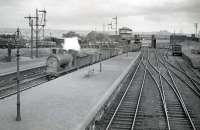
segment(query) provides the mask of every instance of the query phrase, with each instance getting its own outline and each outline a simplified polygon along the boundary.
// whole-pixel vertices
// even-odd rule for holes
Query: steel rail
[[[165,57],[161,55],[161,59],[168,64],[178,71],[180,72],[190,79],[192,79],[192,80],[200,85],[200,81],[199,83],[198,81],[194,79],[185,72],[181,70],[175,66],[165,59],[162,57]]]
[[[46,65],[42,65],[44,66],[40,66],[38,67],[32,68],[21,70],[20,69],[20,73],[30,72],[31,71],[36,70],[40,71],[38,70],[46,70]],[[14,72],[9,72],[9,73],[4,75],[2,74],[1,73],[0,78],[3,78],[9,76],[16,75],[17,72],[16,71]]]
[[[24,79],[20,81],[20,85],[24,85],[25,84],[33,81],[40,78],[46,77],[46,74],[42,74],[44,75],[39,75],[35,77],[29,78]],[[16,80],[15,82],[6,86],[2,87],[0,87],[0,92],[5,91],[8,89],[10,89],[16,86]]]
[[[23,80],[24,80],[32,78],[42,74],[45,74],[45,71],[41,71],[41,69],[45,70],[45,66],[41,67],[33,68],[26,70],[20,71],[21,75],[20,77],[22,81]],[[16,72],[13,72],[13,73],[2,76],[0,76],[0,79],[2,79],[0,82],[0,88],[6,85],[11,85],[15,83],[16,83]],[[29,71],[31,72],[28,72]]]
[[[189,68],[196,77],[200,80],[200,76],[199,73],[197,74],[198,73],[194,71],[191,67],[192,66],[190,66],[184,62],[182,63],[186,65],[184,66],[188,66],[186,67]]]
[[[143,77],[142,84],[140,89],[139,96],[137,102],[137,104],[134,116],[132,124],[131,129],[132,130],[134,129],[136,120],[139,107],[142,94],[143,90],[146,77],[147,69],[147,64],[146,62],[144,76]],[[148,54],[147,52],[147,56],[148,58]]]
[[[168,69],[171,70],[172,73],[187,86],[193,91],[195,94],[200,97],[200,92],[198,91],[198,88],[196,88],[197,86],[194,86],[196,89],[195,89],[188,84],[187,82],[184,80],[177,74],[174,71],[172,71],[172,69]],[[167,60],[162,57],[161,56],[162,60],[160,58],[159,60],[161,64],[164,64],[164,63],[166,61],[167,62]],[[179,69],[174,66],[174,65],[172,65],[171,63],[167,63],[170,64],[172,66],[172,68]],[[162,56],[162,55],[161,55]],[[165,60],[165,61],[164,60]],[[184,72],[183,72],[184,73]],[[196,90],[197,89],[197,90]]]
[[[159,83],[157,82],[155,76],[153,76],[152,71],[151,73],[149,68],[147,68],[147,70],[153,80],[156,84],[157,89],[158,88],[161,98],[164,110],[164,111],[166,118],[167,126],[168,130],[172,129],[170,127],[168,112],[167,109],[167,107],[165,95],[163,89],[163,87],[162,82],[161,77],[159,72]],[[162,86],[162,87],[158,87],[161,86]]]
[[[178,93],[171,83],[170,82],[165,76],[164,77],[162,73],[161,76],[172,89],[177,97],[178,97],[178,101],[180,102],[182,107],[183,107],[182,104],[182,102],[179,97]],[[153,69],[158,73],[159,71],[149,62],[148,62]],[[187,111],[186,113],[184,107],[183,109],[185,113],[185,114],[189,114]],[[193,129],[196,130],[196,129],[197,128],[193,127]],[[194,122],[193,124],[192,122],[191,124],[190,122],[191,125],[192,123],[193,125],[192,126],[194,126]],[[192,119],[191,118],[189,115],[190,119]],[[187,117],[188,117],[188,116],[187,115]],[[190,121],[191,121],[192,120],[190,120]]]
[[[115,110],[115,111],[110,120],[106,128],[106,130],[109,130],[113,121],[114,117],[115,117],[117,112],[118,112],[120,106],[126,95],[128,91],[131,86],[132,82],[134,79],[139,69],[139,68],[141,65],[143,58],[143,54],[141,54],[142,56],[140,61],[132,77],[130,82],[129,82],[128,86],[125,91],[125,92],[122,97],[116,109]]]
[[[196,128],[194,124],[188,111],[183,99],[178,89],[173,77],[169,69],[164,62],[164,66],[167,70],[167,72],[169,76],[172,81],[172,84],[174,85],[169,85],[172,87],[178,98],[185,113],[190,122],[191,126],[192,126],[193,130],[196,130]]]
[[[161,84],[159,84],[161,88],[161,91],[163,96],[165,111],[165,113],[167,121],[168,130],[170,130],[171,129],[169,119],[167,108],[166,98],[165,95],[165,91],[164,91],[162,79],[161,74],[159,67],[158,63],[159,65],[157,54],[157,48],[155,51],[155,57],[157,65],[159,77],[159,81],[161,81],[159,83]]]
[[[188,83],[184,80],[177,74],[175,72],[168,68],[173,74],[187,86],[199,97],[200,97],[200,92],[199,92],[197,88],[197,90],[195,89],[190,85],[188,84],[190,83]],[[160,63],[164,65],[163,60],[162,62],[159,58]],[[194,85],[194,87],[195,87],[195,86]]]
[[[188,78],[190,81],[194,86],[200,92],[200,89],[197,84],[199,84],[198,82],[196,82],[197,81],[192,78],[187,73],[186,71],[176,59],[175,61],[183,72],[185,72],[186,75],[188,75],[187,77],[188,77]],[[197,83],[197,84],[196,84]]]
[[[200,95],[198,91],[197,91],[192,87],[184,80],[178,75],[175,73],[175,72],[171,71],[175,76],[187,86],[198,96],[200,97]],[[154,70],[158,72],[157,69],[154,68]],[[164,78],[162,75],[160,76],[163,78]],[[163,64],[161,60],[160,62]],[[159,60],[160,60],[160,59],[159,58]],[[151,66],[151,63],[150,64]],[[153,68],[153,65],[152,66]]]
[[[195,79],[189,75],[183,70],[178,69],[177,67],[167,61],[166,61],[168,64],[178,71],[184,74],[188,79],[192,80],[192,82],[194,82],[200,85],[200,82]],[[179,67],[181,68],[180,65]]]
[[[162,94],[163,98],[162,96],[164,104],[165,114],[167,122],[167,126],[169,130],[171,129],[169,121],[169,118],[167,108],[166,100],[165,93],[163,87],[162,78],[161,80],[162,77],[160,76],[162,76],[160,71],[159,68],[157,56],[157,48],[154,52],[156,61],[157,70],[156,70],[159,76],[159,86],[158,83],[156,83],[159,89],[161,94]]]
[[[185,80],[181,78],[182,77],[175,73],[174,71],[171,70],[170,68],[169,70],[171,70],[172,73],[175,75],[179,80],[182,81],[186,86],[188,86],[197,96],[200,97],[200,92],[198,91],[198,88],[196,88],[197,86],[194,86],[196,89],[195,89],[193,87],[189,85],[189,83],[188,83]],[[165,61],[167,62],[167,60],[166,59],[162,58],[162,55],[160,54],[161,58],[164,60],[159,59],[160,62],[161,64],[165,64],[163,63]],[[175,66],[172,65],[171,63],[172,67],[175,67],[176,68]],[[169,63],[170,64],[170,63]],[[178,69],[178,68],[177,69]],[[197,90],[196,90],[197,89]]]
[[[21,89],[20,88],[20,92],[22,92],[26,90],[30,89],[39,85],[43,83],[48,82],[46,80],[44,81],[40,81],[39,83],[26,87],[25,87]],[[41,76],[39,77],[34,79],[30,81],[25,82],[19,85],[21,85],[21,86],[26,84],[29,83],[29,84],[33,83],[38,80],[47,77],[45,76]],[[0,100],[1,100],[8,97],[16,94],[17,93],[16,89],[15,91],[3,96],[0,96]]]

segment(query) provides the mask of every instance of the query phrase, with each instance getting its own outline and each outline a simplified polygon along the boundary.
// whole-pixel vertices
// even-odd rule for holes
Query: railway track
[[[200,103],[199,105],[200,100],[199,96],[195,90],[196,90],[194,84],[193,85],[190,81],[192,80],[186,79],[187,78],[192,77],[192,73],[191,76],[188,72],[188,77],[185,77],[184,79],[184,72],[186,73],[187,70],[182,71],[182,75],[180,75],[178,76],[177,70],[176,72],[174,68],[173,70],[171,65],[171,69],[170,70],[174,78],[174,82],[176,83],[177,89],[178,89],[180,94],[181,94],[185,104],[186,105],[188,109],[188,113],[191,115],[191,119],[192,119],[196,128],[196,129],[200,129],[200,113],[199,109],[200,107]],[[181,63],[180,65],[174,66],[177,69],[181,69]],[[163,60],[166,60],[164,57],[163,58]],[[168,65],[170,64],[168,63],[167,63]]]
[[[188,86],[192,85],[191,83],[185,84],[189,81],[185,81],[181,76],[177,77],[176,72],[172,72],[172,68],[169,68],[167,61],[162,56],[157,50],[153,50],[151,49],[149,54],[149,49],[143,48],[142,57],[131,79],[125,91],[121,97],[118,102],[114,102],[115,106],[105,112],[105,113],[101,120],[103,122],[102,126],[102,130],[137,130],[141,129],[178,130],[178,129],[185,130],[196,130],[200,129],[199,121],[200,113],[198,115],[198,107],[196,107],[196,111],[192,108],[194,104],[189,104],[189,100],[184,98],[188,95],[182,93],[183,90],[180,89],[180,82],[186,86],[187,90],[190,89],[190,96],[194,96],[196,102],[198,103],[199,99],[194,93]],[[194,117],[196,113],[199,117]],[[179,67],[175,69],[180,69]]]
[[[46,67],[37,67],[39,68],[35,68],[28,70],[27,70],[20,72],[21,77],[20,82],[20,91],[23,91],[31,88],[46,82],[49,81],[46,79],[45,68]],[[16,85],[17,87],[16,80],[16,73],[11,73],[13,74],[6,75],[2,78],[1,76],[0,94],[0,99],[2,99],[8,97],[17,93]]]
[[[143,88],[143,95],[141,95],[141,99],[137,101],[139,102],[139,104],[134,114],[133,126],[132,129],[158,129],[162,130],[167,129],[169,124],[168,120],[167,111],[165,105],[165,98],[163,95],[162,90],[159,86],[157,81],[156,83],[156,76],[155,78],[148,67],[149,53],[147,49],[147,57],[146,61],[143,61],[143,65],[145,66],[146,73],[146,77]]]
[[[109,116],[104,118],[105,119],[107,124],[105,128],[102,128],[107,130],[114,129],[121,129],[119,130],[128,129],[146,129],[150,128],[155,129],[165,129],[167,126],[165,113],[165,109],[163,101],[162,95],[159,90],[158,87],[155,87],[156,82],[149,82],[153,80],[151,74],[147,68],[147,60],[148,56],[143,56],[143,57],[138,65],[136,70],[124,94],[119,102],[118,106],[114,109],[111,109],[109,113],[107,115]],[[145,100],[149,98],[148,95],[154,95],[151,99],[147,100]],[[151,85],[147,84],[149,83],[153,83]],[[153,89],[150,92],[149,89]],[[153,86],[152,88],[150,87]],[[158,122],[160,123],[155,123]]]
[[[200,83],[199,80],[200,82],[200,77],[198,73],[193,70],[192,68],[187,65],[186,65],[186,63],[182,62],[183,63],[179,63],[179,62],[176,57],[175,59],[174,57],[175,61],[174,59],[174,64],[169,62],[169,61],[166,60],[167,65],[168,64],[177,71],[181,73],[191,80],[192,80],[198,84],[200,84]],[[185,68],[186,66],[187,66],[187,68]],[[184,66],[185,64],[185,67]]]
[[[196,78],[192,77],[192,75],[187,73],[188,70],[183,69],[181,64],[176,60],[174,61],[176,62],[177,66],[174,65],[168,61],[166,59],[163,55],[160,55],[161,58],[159,60],[163,65],[165,61],[169,66],[170,67],[168,67],[171,72],[172,73],[188,87],[192,90],[194,94],[198,96],[200,99],[200,85],[199,81],[200,81],[199,79],[194,79]]]
[[[178,64],[179,68],[183,71],[184,71],[190,75],[192,76],[190,77],[194,77],[196,80],[200,80],[200,76],[199,72],[194,70],[192,67],[193,66],[191,66],[187,63],[185,63],[185,60],[184,62],[182,58],[180,62],[180,58],[179,61],[176,57],[175,60],[176,64]]]
[[[186,106],[184,101],[175,81],[174,77],[169,69],[166,65],[166,63],[164,63],[159,60],[158,59],[157,55],[156,53],[156,58],[157,64],[160,64],[160,68],[163,68],[162,71],[161,75],[163,80],[162,84],[164,89],[162,90],[165,92],[166,100],[166,107],[168,112],[168,116],[170,129],[179,129],[186,130],[191,129],[196,130],[196,126],[195,126],[188,109]],[[159,72],[158,68],[154,68],[156,67],[152,65],[150,61],[149,62],[150,66],[154,69],[155,72],[159,73]],[[165,72],[164,70],[165,68]]]
[[[38,76],[31,79],[29,79],[26,81],[21,82],[20,85],[20,92],[24,91],[31,88],[35,87],[43,83],[48,82],[47,78],[46,80],[46,75],[40,75],[42,76]],[[8,86],[6,86],[0,89],[0,99],[4,99],[5,98],[13,95],[17,93],[16,84],[16,83]]]
[[[133,100],[135,100],[136,101],[137,97],[137,95],[138,91],[143,92],[141,91],[143,90],[138,87],[137,89],[133,89],[132,84],[133,79],[137,77],[145,77],[142,75],[136,75],[140,68],[138,67],[141,67],[141,60],[140,62],[126,90],[117,107],[114,111],[112,110],[110,114],[112,115],[112,117],[109,122],[106,128],[106,130],[115,128],[116,129],[124,129],[131,128],[133,123],[133,119],[132,121],[134,115],[134,111],[133,106],[136,106],[136,102],[131,102]],[[138,83],[139,87],[141,83],[140,83],[141,81],[138,81]],[[133,94],[131,94],[135,92],[137,93]],[[144,81],[144,80],[142,81],[143,83]],[[140,71],[142,71],[141,69]]]
[[[36,77],[45,73],[46,69],[46,66],[42,66],[34,68],[33,68],[22,71],[20,71],[20,80],[24,80]],[[16,83],[17,77],[16,79],[17,73],[15,72],[7,74],[6,75],[0,76],[0,88],[4,87],[5,86],[11,85],[15,83]]]

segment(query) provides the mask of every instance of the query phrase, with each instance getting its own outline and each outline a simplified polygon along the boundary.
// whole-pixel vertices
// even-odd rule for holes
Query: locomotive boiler
[[[51,55],[47,58],[46,65],[47,66],[46,71],[48,75],[46,76],[53,76],[57,77],[58,76],[62,73],[67,70],[70,70],[72,67],[72,63],[73,59],[72,55],[68,54],[53,54]]]

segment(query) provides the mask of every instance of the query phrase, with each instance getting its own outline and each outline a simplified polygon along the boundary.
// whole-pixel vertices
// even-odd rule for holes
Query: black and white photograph
[[[0,0],[0,130],[200,130],[200,0],[59,0]]]

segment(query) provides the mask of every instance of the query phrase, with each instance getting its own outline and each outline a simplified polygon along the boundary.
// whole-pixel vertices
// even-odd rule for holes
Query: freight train
[[[52,54],[47,58],[46,65],[46,74],[48,79],[56,78],[57,77],[61,75],[83,67],[86,66],[96,63],[102,60],[106,60],[107,59],[118,55],[118,51],[115,49],[111,49],[106,48],[108,49],[100,49],[102,50],[96,49],[87,49],[80,51],[71,50],[65,51],[61,49],[52,49]]]

